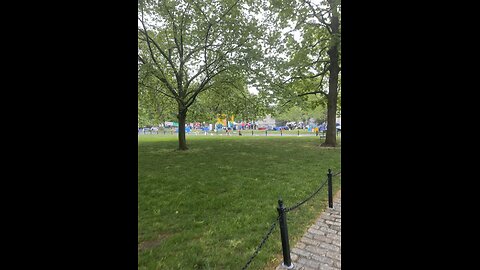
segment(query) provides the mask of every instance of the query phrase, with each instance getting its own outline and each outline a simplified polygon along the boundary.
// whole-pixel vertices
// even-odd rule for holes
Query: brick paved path
[[[336,270],[341,269],[341,191],[339,191],[334,198],[334,208],[332,209],[328,208],[321,214],[319,218],[308,230],[291,251],[291,258],[294,265],[294,269],[299,270],[311,270],[315,269],[320,270]],[[280,270],[287,269],[280,265],[275,270]]]

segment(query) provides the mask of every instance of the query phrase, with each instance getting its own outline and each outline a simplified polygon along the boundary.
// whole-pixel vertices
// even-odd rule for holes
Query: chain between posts
[[[277,223],[280,218],[280,214],[271,225],[269,229],[263,238],[261,242],[253,254],[242,269],[243,270],[247,269],[248,267],[256,256],[267,240],[273,232]],[[308,197],[307,198],[291,207],[287,208],[282,208],[284,209],[284,213],[294,210],[299,207],[312,198],[323,188],[328,181],[328,177],[317,190]],[[340,174],[342,172],[338,172],[332,176],[330,168],[329,170],[329,175],[330,177],[334,177]],[[287,240],[288,242],[288,233],[286,233]],[[291,263],[290,260],[289,263]],[[289,254],[289,249],[288,252]],[[293,263],[292,266],[293,268]]]
[[[279,218],[280,217],[277,217],[270,227],[269,231],[266,234],[263,238],[261,242],[253,254],[242,269],[243,270],[247,269],[250,264],[256,256],[265,243],[266,241],[272,233],[273,232]]]
[[[294,210],[305,203],[306,202],[315,196],[325,185],[328,181],[328,177],[319,188],[313,193],[308,197],[302,201],[298,203],[291,207],[286,208],[285,211],[286,212],[288,212]],[[332,176],[332,177],[336,176],[342,173],[340,172],[337,173]]]
[[[308,197],[302,201],[298,203],[291,207],[286,208],[285,211],[288,212],[293,210],[304,204],[306,202],[315,196],[323,187],[327,182],[329,180],[327,179],[315,192]]]

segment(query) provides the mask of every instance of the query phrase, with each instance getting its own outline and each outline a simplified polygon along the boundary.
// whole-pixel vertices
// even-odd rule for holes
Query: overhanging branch
[[[316,91],[315,91],[299,94],[298,93],[297,97],[301,97],[306,95],[317,94],[321,94],[325,96],[326,97],[328,97],[328,94],[320,90]]]
[[[310,1],[303,0],[303,2],[307,4],[310,8],[313,13],[313,14],[325,27],[327,31],[332,35],[331,24],[327,23],[324,18],[323,15],[324,14],[318,14],[315,9],[310,2]]]

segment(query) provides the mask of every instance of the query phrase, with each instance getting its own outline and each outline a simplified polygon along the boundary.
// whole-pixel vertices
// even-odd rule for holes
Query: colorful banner
[[[220,124],[224,126],[227,126],[227,123],[226,118],[227,118],[225,114],[218,114],[217,116],[217,120],[216,125]]]

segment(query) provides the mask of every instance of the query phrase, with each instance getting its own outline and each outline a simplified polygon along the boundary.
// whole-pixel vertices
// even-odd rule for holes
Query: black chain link
[[[243,270],[247,269],[248,267],[256,256],[265,243],[266,241],[273,232],[278,220],[279,220],[279,217],[277,217],[270,227],[269,231],[266,234],[263,238],[261,242],[253,254],[242,269]],[[291,207],[285,209],[285,213],[293,210],[297,208],[315,196],[323,187],[327,183],[328,179],[316,190],[316,191],[304,200]],[[333,177],[338,175],[342,173],[340,172],[339,172],[331,176]]]
[[[312,194],[308,197],[302,201],[298,203],[291,207],[285,209],[286,212],[292,211],[293,210],[304,204],[306,202],[315,196],[323,187],[327,182],[328,181],[328,177],[323,184]],[[341,172],[341,171],[337,173],[333,175],[331,176],[333,177],[339,175]]]
[[[285,209],[285,212],[288,212],[293,210],[304,204],[306,202],[315,196],[323,187],[327,182],[329,180],[327,179],[315,192],[308,197],[302,201],[298,203],[291,207]]]
[[[276,225],[279,218],[278,216],[272,224],[269,230],[263,238],[261,242],[253,254],[245,265],[242,269],[243,270],[247,269],[247,268],[256,256],[265,243],[266,241],[272,233]]]

